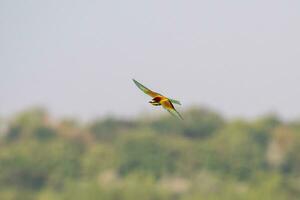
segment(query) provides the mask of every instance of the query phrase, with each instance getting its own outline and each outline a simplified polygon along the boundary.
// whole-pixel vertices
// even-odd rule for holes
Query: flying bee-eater
[[[183,119],[181,115],[179,113],[175,108],[173,104],[173,103],[176,104],[181,105],[181,103],[177,100],[171,99],[164,96],[160,94],[149,89],[134,79],[133,80],[136,86],[146,94],[152,97],[152,100],[148,102],[154,106],[161,106],[165,109],[171,114],[176,117]]]

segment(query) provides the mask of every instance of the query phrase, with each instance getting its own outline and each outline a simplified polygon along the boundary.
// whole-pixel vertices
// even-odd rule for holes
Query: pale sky
[[[147,103],[150,99],[138,90],[130,79],[134,78],[150,88],[182,102],[181,110],[192,105],[206,105],[230,117],[254,117],[273,110],[286,118],[300,118],[300,0],[258,0],[244,1],[236,0],[218,1],[214,0],[204,1],[151,0],[103,1],[90,0],[82,1],[0,0],[0,116],[9,116],[30,106],[41,105],[48,109],[56,117],[71,116],[88,119],[109,114],[120,116],[135,116],[141,112],[154,113],[164,112]]]

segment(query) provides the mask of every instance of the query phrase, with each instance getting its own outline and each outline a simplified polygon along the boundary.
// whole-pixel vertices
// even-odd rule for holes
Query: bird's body
[[[170,113],[174,116],[179,117],[177,118],[183,119],[180,114],[179,114],[175,108],[172,103],[174,103],[180,105],[181,105],[179,101],[172,99],[166,97],[147,88],[140,83],[133,79],[133,80],[137,87],[143,91],[143,92],[152,97],[152,100],[148,102],[155,106],[161,106],[167,110]]]

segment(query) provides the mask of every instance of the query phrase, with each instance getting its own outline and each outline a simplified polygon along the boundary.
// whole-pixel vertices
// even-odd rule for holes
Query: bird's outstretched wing
[[[155,96],[161,95],[151,90],[144,86],[140,83],[134,79],[133,80],[136,86],[146,94],[152,97],[157,97]]]
[[[168,99],[172,102],[170,103],[181,105],[180,101],[174,99],[170,99],[170,98]]]
[[[176,117],[182,120],[184,119],[182,117],[179,113],[174,107],[170,100],[165,100],[167,101],[162,101],[161,104],[163,107],[164,108],[171,114]]]

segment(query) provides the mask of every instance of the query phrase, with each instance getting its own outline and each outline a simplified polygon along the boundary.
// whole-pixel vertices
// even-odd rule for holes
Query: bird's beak
[[[153,101],[149,101],[150,105],[151,104],[157,103],[156,102],[152,100]]]

